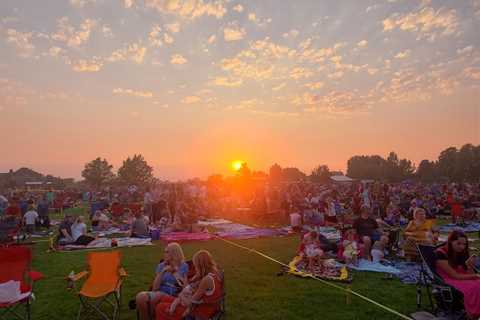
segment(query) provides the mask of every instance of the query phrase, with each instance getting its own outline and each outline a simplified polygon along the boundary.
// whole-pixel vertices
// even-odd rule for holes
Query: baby
[[[315,261],[315,259],[320,267],[324,266],[323,265],[322,260],[324,253],[320,246],[320,242],[318,237],[318,233],[315,231],[311,231],[304,236],[303,240],[304,248],[305,246],[304,252],[308,260],[308,270],[312,271]]]
[[[345,238],[343,241],[343,248],[344,246],[343,257],[347,265],[352,264],[356,266],[358,265],[358,245],[356,239],[355,241],[356,236],[356,232],[355,229],[350,229],[346,231]]]
[[[171,303],[169,311],[171,315],[173,315],[178,305],[180,304],[185,307],[186,307],[186,309],[182,315],[182,318],[187,316],[191,311],[192,305],[193,290],[193,286],[191,285],[186,285],[179,294],[177,298]]]
[[[372,258],[372,262],[377,263],[383,260],[385,255],[385,248],[387,247],[388,243],[388,237],[384,236],[382,236],[380,240],[375,241],[375,242],[372,247],[371,254]]]

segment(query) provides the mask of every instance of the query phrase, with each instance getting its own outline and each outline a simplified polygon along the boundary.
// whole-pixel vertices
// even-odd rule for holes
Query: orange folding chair
[[[121,266],[121,256],[120,251],[112,251],[110,252],[90,252],[87,257],[88,267],[89,271],[83,271],[77,274],[69,275],[66,279],[72,282],[72,287],[75,288],[75,282],[88,275],[88,277],[82,286],[80,291],[77,291],[80,301],[80,305],[76,319],[91,319],[91,315],[95,313],[104,319],[119,319],[120,306],[121,302],[121,291],[123,280],[126,278],[127,274]]]

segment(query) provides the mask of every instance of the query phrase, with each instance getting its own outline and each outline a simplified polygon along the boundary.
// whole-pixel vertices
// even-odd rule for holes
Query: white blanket
[[[22,294],[20,290],[20,282],[18,281],[10,280],[10,281],[3,283],[0,284],[0,303],[14,303],[28,297],[31,293],[32,292],[27,292]]]

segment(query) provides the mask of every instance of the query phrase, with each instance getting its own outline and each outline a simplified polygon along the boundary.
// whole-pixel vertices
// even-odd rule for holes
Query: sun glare
[[[233,161],[231,164],[231,168],[235,171],[239,171],[241,169],[243,162],[244,161],[242,161],[236,160],[238,161]]]

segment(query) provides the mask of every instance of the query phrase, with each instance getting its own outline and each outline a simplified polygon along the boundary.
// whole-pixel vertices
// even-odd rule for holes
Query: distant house
[[[0,173],[0,188],[26,188],[30,189],[34,188],[55,187],[62,187],[65,183],[72,182],[73,184],[73,179],[63,179],[49,175],[44,175],[33,170],[28,168],[21,168],[15,171],[11,170],[7,173]]]
[[[330,178],[330,180],[334,183],[342,184],[346,184],[354,182],[355,180],[347,176],[341,175],[332,175]]]

